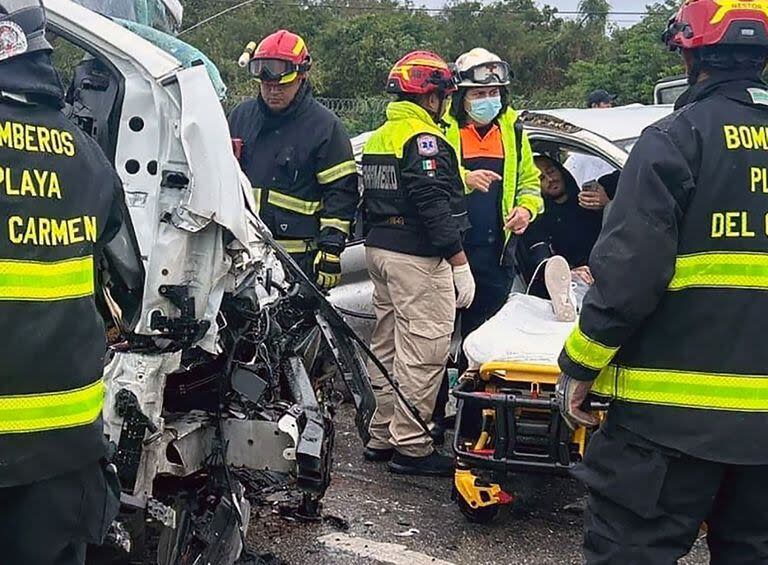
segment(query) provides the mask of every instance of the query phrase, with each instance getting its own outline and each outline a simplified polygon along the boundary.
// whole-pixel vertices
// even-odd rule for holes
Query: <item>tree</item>
[[[569,84],[565,93],[566,97],[580,100],[588,91],[600,88],[604,88],[619,95],[620,102],[627,103],[633,102],[652,103],[654,86],[658,80],[676,74],[680,74],[683,70],[679,56],[669,51],[661,43],[659,38],[667,23],[669,16],[676,8],[675,0],[670,0],[664,4],[657,4],[648,8],[648,14],[640,23],[627,29],[615,30],[611,39],[593,59],[574,62],[568,73]]]
[[[682,70],[677,56],[664,49],[658,40],[669,16],[676,8],[676,0],[650,6],[644,20],[628,29],[611,29],[606,22],[611,7],[607,0],[580,0],[581,18],[562,18],[553,7],[539,8],[533,0],[493,0],[489,3],[472,0],[453,0],[436,14],[394,0],[260,0],[226,13],[181,37],[204,51],[218,65],[229,88],[228,107],[255,93],[258,84],[236,63],[245,45],[283,27],[300,34],[306,39],[315,61],[311,76],[318,96],[363,100],[361,104],[348,105],[358,110],[343,115],[353,132],[376,124],[376,114],[381,112],[386,74],[397,59],[412,49],[432,49],[450,61],[474,47],[483,46],[510,62],[515,75],[511,88],[516,105],[530,109],[582,105],[586,92],[601,87],[620,94],[622,102],[650,102],[655,81]],[[238,4],[243,0],[186,0],[185,25],[190,26]]]

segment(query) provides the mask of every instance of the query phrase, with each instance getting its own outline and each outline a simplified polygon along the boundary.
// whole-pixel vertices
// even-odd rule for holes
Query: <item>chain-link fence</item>
[[[386,105],[392,99],[385,97],[377,97],[356,99],[319,97],[318,101],[329,109],[342,119],[351,137],[374,129],[381,125],[385,120]]]
[[[349,134],[353,137],[361,133],[378,128],[385,120],[386,105],[393,99],[389,97],[348,98],[317,97],[318,101],[342,119]],[[520,99],[510,101],[515,109],[546,109],[568,107],[568,102],[561,103],[550,101],[545,102]],[[245,98],[228,101],[229,110]]]
[[[345,98],[317,97],[318,101],[341,118],[351,137],[377,128],[385,121],[386,104],[392,99],[385,97],[357,98]],[[240,103],[244,101],[249,97],[229,97],[224,104],[227,113]]]

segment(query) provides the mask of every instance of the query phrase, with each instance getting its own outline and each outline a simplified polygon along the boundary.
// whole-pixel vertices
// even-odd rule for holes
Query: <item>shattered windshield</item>
[[[75,0],[76,3],[108,17],[117,18],[134,22],[174,35],[178,33],[181,23],[181,6],[176,0]]]

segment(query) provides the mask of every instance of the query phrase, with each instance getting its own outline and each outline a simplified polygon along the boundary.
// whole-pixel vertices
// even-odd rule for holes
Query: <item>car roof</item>
[[[561,108],[553,110],[536,110],[535,114],[539,116],[551,116],[565,123],[563,131],[574,132],[574,125],[576,130],[587,130],[615,143],[637,139],[645,128],[672,113],[674,109],[671,104],[647,106],[642,104],[631,104],[627,106],[618,106],[614,108]],[[356,158],[360,156],[366,141],[373,135],[373,131],[368,131],[352,138],[352,145]],[[548,129],[561,129],[553,123],[542,126]],[[536,127],[542,127],[540,119]]]
[[[580,128],[588,130],[614,142],[637,138],[645,128],[673,112],[673,105],[648,105],[634,104],[606,109],[560,109],[536,111],[537,114],[551,115]]]

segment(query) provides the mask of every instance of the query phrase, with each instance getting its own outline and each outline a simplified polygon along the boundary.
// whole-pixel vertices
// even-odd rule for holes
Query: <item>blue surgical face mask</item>
[[[487,125],[497,117],[502,107],[500,96],[495,96],[469,101],[469,106],[467,112],[471,119],[481,125]]]

